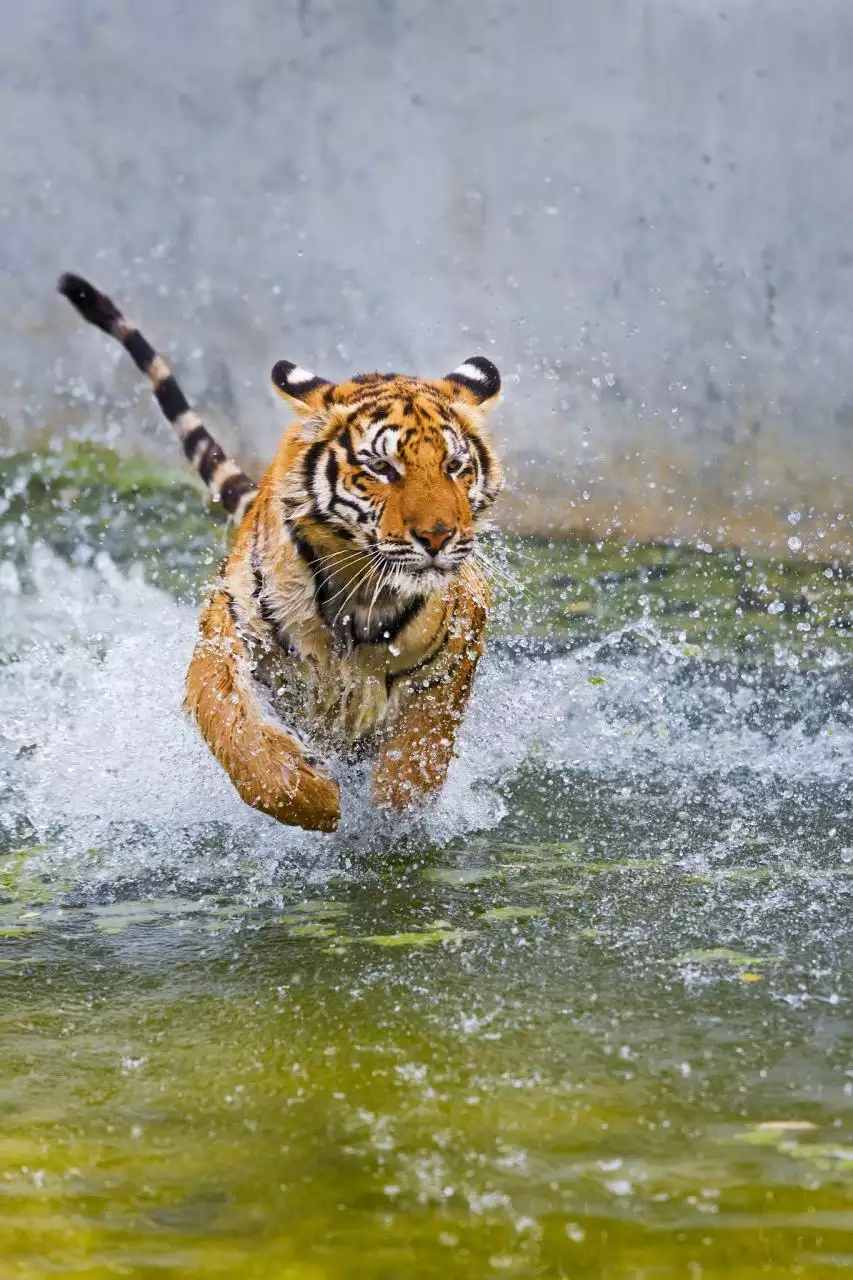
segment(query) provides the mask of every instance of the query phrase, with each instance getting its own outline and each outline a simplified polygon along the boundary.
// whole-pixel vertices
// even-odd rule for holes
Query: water
[[[332,838],[284,830],[242,805],[180,712],[181,683],[193,640],[197,591],[222,552],[222,532],[189,489],[143,467],[86,450],[2,464],[0,557],[0,1276],[284,1277],[302,1280],[379,1277],[825,1277],[853,1266],[853,979],[849,918],[853,903],[851,642],[853,584],[840,565],[753,562],[670,547],[495,545],[492,553],[521,586],[505,596],[448,787],[433,810],[417,820],[380,823],[365,805],[363,778],[346,777],[343,828]]]

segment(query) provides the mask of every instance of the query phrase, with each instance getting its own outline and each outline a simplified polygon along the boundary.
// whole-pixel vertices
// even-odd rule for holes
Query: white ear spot
[[[287,384],[298,385],[313,381],[317,378],[314,373],[296,365],[288,373],[286,378]]]
[[[465,362],[453,370],[453,375],[468,380],[485,383],[487,380],[487,375],[483,370],[472,363]]]
[[[499,370],[484,356],[471,356],[447,375],[449,379],[466,388],[471,396],[480,404],[494,400],[500,392],[501,380]]]

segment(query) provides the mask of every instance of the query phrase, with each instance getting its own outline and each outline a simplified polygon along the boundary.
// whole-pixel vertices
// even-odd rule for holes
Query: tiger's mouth
[[[366,593],[367,597],[386,601],[394,598],[405,600],[446,590],[454,579],[460,574],[471,555],[471,550],[457,551],[427,557],[405,551],[386,550],[378,545],[369,549],[373,572],[368,571],[359,591],[359,597]]]

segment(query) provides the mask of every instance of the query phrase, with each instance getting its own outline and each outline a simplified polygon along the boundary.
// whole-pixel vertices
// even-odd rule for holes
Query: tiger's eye
[[[373,459],[364,464],[370,473],[380,478],[392,481],[398,479],[398,473],[395,467],[390,463],[381,459]]]

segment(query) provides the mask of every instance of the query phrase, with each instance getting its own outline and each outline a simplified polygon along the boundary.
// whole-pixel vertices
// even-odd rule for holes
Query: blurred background
[[[831,556],[853,551],[849,439],[853,423],[853,11],[847,0],[546,0],[463,5],[456,0],[260,0],[121,1],[1,0],[5,49],[0,72],[0,307],[0,445],[18,446],[75,434],[178,463],[176,447],[124,353],[78,323],[52,290],[60,269],[80,270],[117,298],[164,352],[226,443],[256,467],[271,454],[286,419],[267,386],[270,365],[283,356],[337,378],[372,367],[439,376],[471,353],[485,352],[503,368],[506,394],[496,422],[512,482],[503,522],[528,531],[671,537]]]

